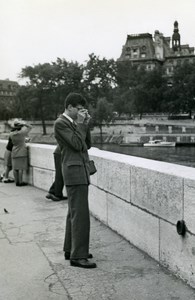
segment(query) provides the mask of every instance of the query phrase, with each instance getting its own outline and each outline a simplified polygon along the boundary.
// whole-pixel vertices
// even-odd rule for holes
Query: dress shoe
[[[70,258],[70,252],[65,252],[64,254],[65,260],[69,260]],[[87,258],[89,259],[93,258],[93,255],[90,253],[89,253]]]
[[[61,201],[61,198],[57,197],[54,195],[50,193],[49,192],[46,196],[47,199],[51,199],[53,201]]]
[[[21,182],[20,185],[21,186],[27,186],[29,184],[25,182]]]
[[[60,199],[61,200],[67,200],[69,198],[66,196],[54,196]]]
[[[4,178],[2,181],[2,182],[7,183],[13,183],[15,181],[12,179],[8,178]]]
[[[29,184],[27,183],[24,182],[20,183],[16,183],[16,186],[27,186]]]
[[[51,195],[49,192],[46,196],[47,199],[50,199]]]
[[[74,260],[70,260],[70,265],[76,267],[85,268],[89,268],[87,269],[91,268],[95,268],[97,267],[96,263],[89,262],[87,259],[76,259]]]
[[[4,177],[2,173],[0,176],[0,181],[1,183]]]

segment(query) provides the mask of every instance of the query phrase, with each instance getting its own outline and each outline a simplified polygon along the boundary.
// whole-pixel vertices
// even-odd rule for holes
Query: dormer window
[[[137,58],[138,56],[138,49],[133,49],[133,58]]]

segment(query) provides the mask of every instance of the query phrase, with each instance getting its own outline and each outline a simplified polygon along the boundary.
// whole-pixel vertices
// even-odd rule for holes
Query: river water
[[[98,148],[100,149],[113,152],[124,154],[151,159],[161,161],[187,166],[195,168],[195,147],[191,146],[190,147],[186,146],[174,147],[154,147],[132,146],[122,146],[114,144],[105,144],[101,146],[97,144],[93,146]]]

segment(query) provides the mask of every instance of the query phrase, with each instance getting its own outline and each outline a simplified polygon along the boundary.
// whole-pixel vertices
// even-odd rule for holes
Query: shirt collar
[[[73,119],[64,112],[63,115],[65,117],[72,123],[74,123]]]

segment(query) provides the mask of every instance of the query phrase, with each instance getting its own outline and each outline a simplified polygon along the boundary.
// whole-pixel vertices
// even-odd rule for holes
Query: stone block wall
[[[89,151],[96,164],[98,172],[91,177],[92,181],[90,188],[90,195],[89,199],[91,212],[103,222],[124,237],[133,244],[145,252],[176,275],[195,288],[195,179],[195,172],[193,168],[182,166],[119,154],[93,149]],[[176,226],[178,220],[184,220],[187,227],[186,235],[183,237],[177,233]]]
[[[120,154],[100,150],[96,148],[91,148],[89,152],[97,167],[98,172],[91,177],[91,182],[89,196],[90,211],[96,217],[108,226],[117,232],[131,243],[149,255],[193,287],[195,287],[195,172],[193,168],[187,167]],[[34,186],[47,191],[54,179],[54,171],[53,152],[56,146],[36,144],[29,144],[29,161],[30,167],[26,179]],[[176,226],[178,220],[185,220],[187,231],[185,236],[183,237],[177,233]],[[0,140],[0,163],[2,168],[5,146],[7,141]]]

